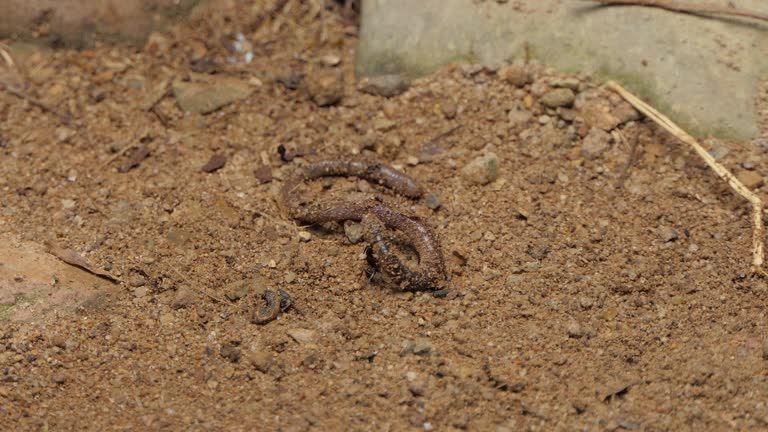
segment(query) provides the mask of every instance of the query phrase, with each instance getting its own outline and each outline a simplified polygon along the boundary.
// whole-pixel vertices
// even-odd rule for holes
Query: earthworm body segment
[[[413,290],[422,290],[438,288],[445,281],[446,275],[442,253],[435,233],[431,227],[417,218],[406,216],[393,210],[386,204],[377,200],[370,199],[359,202],[337,201],[303,204],[294,194],[295,189],[302,183],[323,177],[334,176],[345,176],[356,177],[382,185],[406,197],[414,199],[422,196],[423,190],[417,181],[404,173],[386,165],[359,161],[344,161],[329,160],[308,164],[286,182],[281,191],[281,202],[289,216],[303,223],[314,224],[329,222],[341,222],[349,220],[361,222],[365,228],[366,239],[370,242],[373,260],[378,268],[404,289]],[[399,231],[414,248],[418,256],[418,265],[407,264],[396,254],[393,247],[388,243],[385,233],[386,229]]]

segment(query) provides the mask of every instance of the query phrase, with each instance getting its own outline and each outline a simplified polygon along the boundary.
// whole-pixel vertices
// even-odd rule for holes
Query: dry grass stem
[[[752,270],[758,274],[767,275],[763,269],[764,255],[764,227],[762,219],[764,203],[758,196],[745,186],[730,172],[722,165],[717,162],[701,145],[698,141],[662,114],[617,83],[609,80],[607,87],[616,92],[637,109],[684,143],[692,147],[697,154],[725,181],[730,185],[733,190],[752,204],[753,208],[752,214],[753,218],[752,249],[753,254],[752,263]]]

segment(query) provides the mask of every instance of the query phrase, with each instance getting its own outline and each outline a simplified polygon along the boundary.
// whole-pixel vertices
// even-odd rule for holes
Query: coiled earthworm
[[[315,224],[329,222],[342,222],[348,220],[363,222],[368,240],[372,245],[371,250],[373,258],[378,267],[403,288],[416,290],[437,288],[445,279],[445,268],[442,254],[436,234],[430,226],[415,217],[409,217],[394,211],[384,203],[371,199],[360,202],[338,201],[317,203],[302,205],[293,193],[301,183],[326,176],[352,176],[383,185],[404,196],[411,198],[419,198],[424,191],[417,181],[404,173],[386,165],[359,161],[344,161],[330,160],[309,164],[286,182],[281,191],[281,204],[291,217],[303,223]],[[396,254],[384,237],[384,228],[399,230],[416,250],[419,260],[417,268],[404,263]]]
[[[256,324],[265,324],[272,321],[277,318],[280,313],[291,308],[292,304],[289,294],[285,291],[281,289],[278,289],[277,298],[272,290],[266,289],[262,296],[265,302],[265,305],[259,309],[253,312],[251,321]]]

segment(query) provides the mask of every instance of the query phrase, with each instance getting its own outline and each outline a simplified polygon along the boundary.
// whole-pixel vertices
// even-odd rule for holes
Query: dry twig
[[[694,150],[716,174],[729,184],[734,191],[751,203],[753,207],[752,270],[757,273],[764,275],[768,275],[762,268],[764,260],[764,228],[762,218],[764,203],[760,198],[742,183],[722,165],[717,162],[701,145],[698,141],[658,111],[615,82],[609,80],[607,87],[618,93],[633,106],[681,141],[691,146]]]
[[[621,5],[634,6],[653,7],[681,13],[694,14],[705,14],[734,16],[750,18],[764,21],[768,21],[768,15],[753,11],[723,6],[710,3],[695,3],[681,2],[670,0],[583,0],[586,1],[592,1],[606,5]]]
[[[0,79],[0,88],[4,88],[9,93],[41,109],[45,112],[49,112],[60,119],[64,123],[68,126],[75,127],[72,119],[69,115],[63,114],[50,106],[26,93],[21,87],[23,87],[23,79],[19,78],[20,82],[16,85],[1,78]],[[17,67],[12,57],[4,44],[0,44],[0,58],[6,63],[7,67],[13,70],[20,77],[16,71]]]

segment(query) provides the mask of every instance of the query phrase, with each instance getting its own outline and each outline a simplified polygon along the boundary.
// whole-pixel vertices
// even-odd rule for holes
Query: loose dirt
[[[687,149],[650,124],[589,76],[567,76],[540,65],[491,67],[453,66],[414,82],[401,94],[388,98],[360,91],[351,69],[357,30],[354,15],[333,3],[287,1],[271,15],[273,2],[227,1],[195,12],[189,22],[152,37],[144,49],[104,46],[82,51],[13,48],[27,94],[72,118],[71,124],[5,91],[0,92],[0,234],[18,244],[50,245],[71,250],[119,280],[117,293],[82,307],[56,308],[56,287],[68,290],[66,278],[53,278],[44,298],[24,298],[12,285],[26,282],[22,275],[1,281],[0,332],[0,430],[496,430],[754,430],[768,427],[766,312],[768,283],[750,274],[750,208]],[[276,202],[281,183],[308,161],[355,157],[391,163],[419,181],[430,195],[414,202],[357,179],[320,180],[307,186],[306,199],[381,197],[393,207],[427,221],[438,233],[451,280],[439,292],[402,292],[367,274],[366,242],[351,243],[355,226],[300,226],[280,212]],[[706,140],[718,159],[763,194],[767,145]],[[249,322],[265,289],[288,291],[295,306],[264,326]],[[234,97],[206,115],[182,111],[180,98],[190,94],[202,97],[204,110],[216,103],[202,91],[223,81]],[[49,301],[53,311],[13,315]],[[84,290],[113,283],[99,277]],[[637,142],[636,159],[628,165],[633,142]]]

